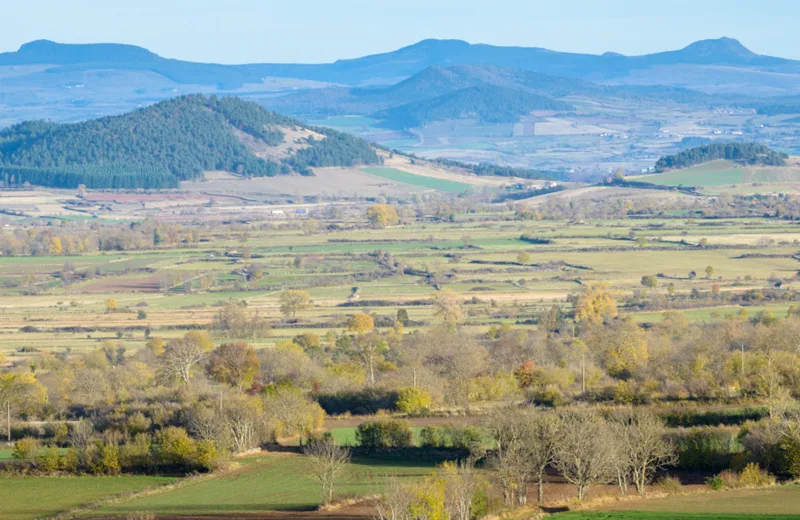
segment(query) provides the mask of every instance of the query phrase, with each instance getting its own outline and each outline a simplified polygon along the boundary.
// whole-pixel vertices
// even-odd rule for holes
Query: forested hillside
[[[655,168],[657,172],[662,172],[667,170],[683,168],[716,160],[723,159],[749,165],[765,165],[780,166],[785,164],[785,160],[788,156],[784,153],[777,152],[766,146],[754,143],[716,143],[692,148],[673,155],[662,157],[656,163]]]
[[[476,119],[483,122],[495,123],[514,122],[521,116],[535,110],[549,110],[562,111],[572,109],[571,105],[554,99],[518,90],[488,85],[467,88],[433,98],[408,104],[395,108],[379,112],[374,116],[384,120],[385,126],[402,129],[422,126],[430,122],[460,119]]]
[[[318,130],[326,139],[309,140],[305,147],[280,161],[257,158],[243,144],[236,132],[248,134],[268,148],[284,142],[284,128],[303,126],[299,122],[266,110],[257,104],[230,97],[221,98],[191,95],[173,99],[123,115],[71,124],[58,125],[39,121],[21,123],[0,132],[0,168],[8,182],[20,182],[69,188],[82,184],[96,188],[160,188],[175,187],[178,181],[196,178],[207,170],[225,170],[248,176],[272,176],[293,171],[306,175],[312,174],[310,168],[320,166],[346,166],[378,163],[379,159],[372,147],[363,140],[328,130]]]

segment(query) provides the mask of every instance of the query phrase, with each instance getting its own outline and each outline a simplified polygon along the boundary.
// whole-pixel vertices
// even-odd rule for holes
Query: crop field
[[[0,520],[24,520],[48,517],[70,509],[88,505],[95,502],[173,483],[175,478],[165,477],[135,476],[123,476],[121,477],[36,477],[22,478],[0,477]]]
[[[97,511],[97,515],[123,515],[131,512],[146,511],[160,515],[181,514],[229,515],[269,511],[298,511],[311,510],[321,503],[319,486],[309,474],[308,460],[302,456],[276,454],[244,461],[242,467],[220,477],[188,484],[180,488],[118,504]],[[421,463],[360,459],[356,458],[343,476],[337,493],[343,497],[367,496],[380,492],[388,478],[395,476],[401,479],[420,479],[433,472],[434,466]]]
[[[407,184],[438,190],[450,193],[463,193],[471,190],[471,186],[467,184],[409,173],[398,169],[390,168],[368,167],[370,168],[362,168],[362,171],[380,177]]]

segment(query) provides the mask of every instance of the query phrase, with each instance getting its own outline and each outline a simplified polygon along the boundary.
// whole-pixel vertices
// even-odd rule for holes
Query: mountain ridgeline
[[[292,143],[284,156],[259,157],[245,145],[242,135],[266,149],[284,144],[287,129],[305,128],[302,123],[267,110],[256,104],[231,97],[189,95],[165,101],[126,114],[72,124],[56,124],[39,121],[21,123],[0,131],[0,175],[7,184],[28,183],[55,187],[74,188],[81,184],[91,188],[175,188],[181,180],[198,179],[207,170],[225,170],[245,176],[261,177],[292,173],[312,175],[312,167],[375,164],[381,162],[374,148],[364,140],[326,128],[315,128],[312,135],[302,143]]]
[[[716,160],[729,160],[744,165],[784,166],[788,155],[784,153],[777,152],[764,145],[753,143],[715,143],[685,150],[677,154],[663,157],[656,162],[655,169],[658,172],[684,168]]]

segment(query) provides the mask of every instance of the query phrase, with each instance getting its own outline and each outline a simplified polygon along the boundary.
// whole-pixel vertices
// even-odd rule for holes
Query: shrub
[[[740,474],[731,470],[726,470],[711,478],[707,482],[713,490],[762,487],[775,485],[776,481],[775,477],[759,467],[757,463],[749,463]]]
[[[669,475],[665,475],[656,482],[656,484],[664,493],[671,494],[680,493],[682,489],[682,485],[680,479]]]
[[[356,437],[357,441],[361,447],[373,449],[388,448],[403,448],[412,446],[413,442],[413,433],[409,424],[407,421],[398,419],[381,419],[360,424],[356,431]]]
[[[717,475],[707,478],[706,483],[713,491],[720,491],[725,489],[725,481],[718,475]]]
[[[318,394],[316,397],[318,403],[325,411],[329,415],[337,415],[346,413],[350,413],[354,415],[368,415],[377,413],[380,410],[389,410],[393,411],[397,410],[398,393],[393,391],[388,391],[376,389],[367,389],[362,391],[350,392],[341,392],[333,394]]]
[[[761,469],[758,464],[750,463],[744,469],[739,476],[739,483],[740,487],[762,487],[775,485],[776,481],[776,478],[765,470]]]
[[[196,447],[195,443],[189,436],[185,429],[176,427],[169,427],[160,430],[156,433],[155,440],[158,463],[165,466],[187,468],[194,465],[196,453]]]
[[[53,448],[47,448],[40,451],[37,457],[37,465],[41,471],[50,474],[56,473],[62,467],[61,458],[57,449]]]
[[[418,415],[426,411],[430,407],[432,400],[430,393],[424,389],[409,387],[400,389],[396,403],[396,407],[399,412],[411,415]]]
[[[484,437],[480,430],[472,426],[459,427],[457,426],[429,426],[422,428],[420,436],[420,445],[424,447],[444,449],[456,449],[469,450],[484,444]]]
[[[41,447],[38,440],[30,437],[26,437],[14,443],[12,454],[12,458],[31,464],[35,464],[36,462],[37,456]]]
[[[719,469],[730,467],[732,454],[738,451],[735,437],[727,430],[716,428],[694,428],[677,440],[679,455],[679,464],[681,468],[698,470]]]

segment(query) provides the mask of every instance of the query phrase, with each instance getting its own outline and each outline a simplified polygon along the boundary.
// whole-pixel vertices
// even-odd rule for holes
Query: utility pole
[[[582,393],[584,393],[584,395],[586,391],[585,378],[585,353],[582,354],[581,363],[581,377]]]

